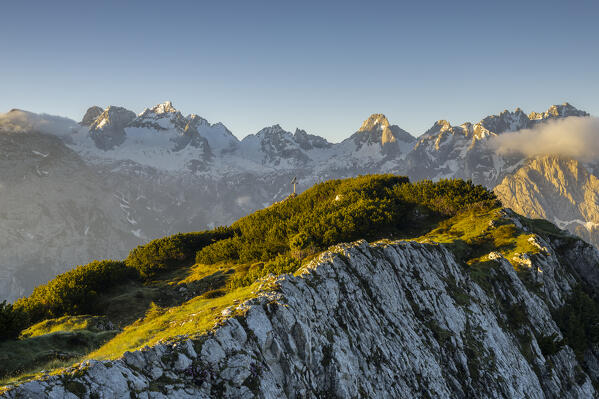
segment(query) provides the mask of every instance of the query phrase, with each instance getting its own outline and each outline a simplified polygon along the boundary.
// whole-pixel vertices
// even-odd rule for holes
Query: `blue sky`
[[[140,2],[25,1],[3,3],[0,30],[0,112],[18,108],[80,119],[88,105],[122,105],[137,112],[168,99],[185,114],[195,112],[212,122],[223,121],[239,138],[276,122],[289,131],[298,127],[336,142],[352,134],[371,113],[385,112],[390,121],[418,136],[439,119],[447,119],[456,124],[466,121],[477,121],[486,115],[521,106],[526,112],[546,110],[551,104],[567,101],[598,116],[599,110],[599,1],[500,1],[453,2],[301,1]]]

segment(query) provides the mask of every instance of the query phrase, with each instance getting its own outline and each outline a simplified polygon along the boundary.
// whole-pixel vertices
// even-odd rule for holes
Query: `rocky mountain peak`
[[[390,123],[384,114],[373,114],[364,121],[358,132],[371,131],[376,129],[383,130],[384,127],[389,127]]]
[[[101,107],[97,106],[91,106],[93,107],[88,108],[80,123],[80,125],[85,126],[91,126],[92,123],[101,115],[104,110]]]
[[[326,139],[316,135],[309,134],[304,130],[296,128],[294,135],[294,139],[303,150],[310,150],[314,148],[327,148],[331,147],[331,143],[329,143]]]
[[[530,119],[519,107],[513,112],[505,110],[498,115],[491,115],[484,118],[479,124],[481,126],[490,132],[498,134],[508,131],[514,131],[530,127]]]
[[[208,121],[204,118],[198,115],[194,114],[190,114],[187,118],[188,121],[195,126],[197,126],[210,125]]]
[[[288,134],[290,133],[286,131],[278,124],[276,124],[269,127],[266,127],[260,130],[257,134],[258,136],[262,136],[262,137],[266,136],[281,135]]]
[[[540,120],[572,116],[589,116],[589,113],[578,109],[567,102],[559,105],[552,105],[546,112],[540,113],[535,112],[531,112],[528,117],[532,120]]]
[[[171,101],[164,101],[166,102],[157,105],[152,108],[151,111],[156,114],[173,113],[179,112],[173,107],[173,106]]]
[[[99,115],[97,117],[90,126],[90,130],[97,130],[102,128],[108,125],[119,125],[125,126],[133,120],[136,116],[134,112],[122,107],[116,106],[109,106]]]
[[[124,142],[126,137],[125,129],[136,117],[135,113],[122,107],[114,106],[109,106],[98,116],[90,126],[90,136],[98,148],[106,151],[118,146]]]
[[[434,123],[432,127],[427,130],[422,136],[425,137],[434,135],[451,129],[452,127],[449,121],[445,120],[439,120]]]
[[[171,101],[167,101],[151,108],[147,108],[141,113],[138,116],[132,124],[132,127],[147,128],[159,131],[175,129],[182,133],[189,121],[180,112],[173,107]]]
[[[384,147],[395,143],[399,140],[405,143],[411,143],[416,139],[410,134],[396,125],[391,125],[384,114],[372,114],[369,118],[365,120],[360,128],[353,137],[354,141],[359,149],[365,143],[372,144],[377,143]],[[390,146],[395,148],[395,145]]]

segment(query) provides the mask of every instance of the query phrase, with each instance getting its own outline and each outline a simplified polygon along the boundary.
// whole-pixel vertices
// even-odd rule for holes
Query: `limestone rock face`
[[[102,114],[104,110],[100,107],[97,106],[93,106],[89,108],[88,109],[85,114],[80,123],[80,125],[85,126],[91,126],[94,121]]]
[[[110,106],[99,115],[90,126],[90,135],[97,147],[102,150],[109,150],[123,143],[126,138],[125,127],[136,118],[135,113],[124,108],[120,107]]]
[[[550,312],[562,305],[568,294],[583,279],[597,290],[599,282],[599,252],[581,241],[550,242],[536,236],[533,241],[544,251],[530,258],[530,272],[536,288],[530,289],[506,260],[497,255],[490,270],[491,284],[483,284],[443,246],[410,242],[386,242],[370,245],[363,241],[336,246],[302,269],[296,277],[286,275],[273,280],[275,288],[238,306],[236,317],[222,319],[209,334],[127,353],[116,361],[88,361],[70,370],[66,375],[50,376],[9,389],[1,397],[13,399],[20,398],[71,397],[69,390],[76,386],[80,398],[115,398],[132,397],[155,398],[317,398],[330,397],[407,398],[424,397],[447,398],[597,398],[592,380],[597,382],[597,353],[586,352],[584,365],[579,361],[570,347],[564,346],[552,354],[544,354],[538,340],[544,337],[563,337]],[[527,316],[516,324],[510,314],[514,307]]]
[[[416,142],[416,138],[406,131],[395,125],[391,125],[385,115],[381,114],[372,114],[369,118],[365,120],[360,128],[350,139],[354,141],[356,145],[356,151],[360,151],[363,146],[377,144],[382,148],[387,156],[392,155],[396,156],[412,146]]]
[[[594,175],[579,161],[551,156],[533,158],[512,175],[507,176],[494,190],[498,197],[504,205],[525,216],[550,220],[561,228],[565,228],[595,245],[599,245],[599,179]]]

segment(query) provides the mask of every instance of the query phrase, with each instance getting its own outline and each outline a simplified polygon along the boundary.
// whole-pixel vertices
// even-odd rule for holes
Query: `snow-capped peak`
[[[535,112],[531,112],[528,117],[532,120],[539,120],[555,118],[573,116],[590,116],[587,112],[579,110],[567,102],[559,105],[553,105],[545,112],[541,113]]]
[[[110,150],[122,144],[126,138],[125,128],[135,119],[135,113],[122,107],[113,106],[109,106],[97,117],[89,127],[90,135],[96,146],[105,151]]]
[[[291,133],[284,130],[279,124],[276,124],[269,127],[265,127],[255,134],[258,136],[260,136],[283,135],[291,135]]]
[[[157,105],[152,108],[151,111],[156,114],[173,113],[179,112],[173,107],[173,106],[171,101],[164,101],[166,102]]]

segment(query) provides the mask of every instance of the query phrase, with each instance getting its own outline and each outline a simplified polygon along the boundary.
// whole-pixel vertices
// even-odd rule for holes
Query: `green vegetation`
[[[431,224],[445,217],[455,214],[458,210],[481,203],[487,206],[498,206],[494,194],[482,187],[460,180],[443,180],[437,183],[426,181],[410,184],[407,178],[389,175],[372,175],[343,180],[332,180],[316,185],[293,200],[285,201],[242,218],[231,226],[236,232],[234,236],[207,246],[197,253],[197,263],[238,262],[249,262],[266,261],[280,255],[312,247],[312,252],[324,249],[331,245],[363,238],[370,240],[400,236],[410,236],[430,229]]]
[[[99,332],[111,329],[112,323],[110,323],[106,317],[100,316],[94,316],[84,315],[82,316],[65,316],[55,319],[48,319],[29,327],[21,332],[20,338],[29,338],[62,331],[74,331],[85,330],[93,332]]]
[[[68,320],[62,320],[62,330],[43,333],[34,326],[30,327],[35,333],[31,336],[17,340],[7,340],[0,343],[0,377],[14,379],[14,377],[24,373],[22,379],[39,371],[68,366],[94,349],[99,347],[114,337],[119,331],[100,331],[96,329],[81,329],[76,327],[71,331]],[[0,384],[7,381],[0,380]]]
[[[137,270],[142,278],[148,279],[153,277],[160,273],[167,271],[180,266],[182,262],[193,259],[197,251],[209,244],[229,237],[233,235],[233,230],[225,227],[220,227],[210,231],[206,231],[194,233],[178,234],[154,240],[144,245],[141,245],[131,251],[125,261],[127,266]]]
[[[270,274],[277,275],[292,273],[296,271],[300,266],[300,262],[294,258],[282,255],[278,255],[275,259],[266,263],[257,263],[251,266],[246,273],[236,275],[231,278],[228,287],[231,289],[239,287],[243,287],[251,285],[253,282]]]
[[[18,308],[16,308],[12,305],[4,301],[0,303],[0,341],[8,339],[13,339],[17,337],[22,329],[28,325],[29,325],[29,318],[25,312]]]
[[[577,286],[573,291],[571,296],[567,299],[566,303],[562,308],[555,312],[554,317],[564,336],[566,344],[570,346],[574,351],[579,359],[583,359],[585,351],[591,346],[599,343],[599,304],[589,296],[582,287]]]
[[[90,354],[87,358],[99,359],[116,358],[126,351],[135,350],[147,345],[151,345],[178,335],[199,335],[213,327],[224,309],[232,305],[246,300],[254,296],[255,286],[249,286],[243,288],[231,290],[226,295],[215,298],[205,298],[198,296],[178,306],[167,308],[162,308],[154,304],[150,307],[144,317],[124,329],[120,334],[96,351]]]
[[[32,324],[42,320],[67,315],[90,314],[96,314],[102,310],[98,308],[98,297],[101,292],[111,286],[120,284],[124,281],[138,278],[138,274],[135,269],[127,267],[124,262],[109,260],[95,261],[83,266],[79,266],[58,276],[46,284],[36,287],[31,295],[15,302],[14,309],[25,313]]]
[[[530,240],[534,235],[521,229],[504,212],[493,193],[469,181],[453,180],[410,182],[404,176],[372,175],[318,184],[303,193],[242,218],[229,227],[194,233],[178,234],[149,242],[134,249],[124,261],[105,260],[78,267],[35,289],[31,295],[12,304],[0,303],[0,376],[12,381],[29,377],[38,371],[64,367],[86,358],[113,359],[127,351],[170,340],[182,335],[197,336],[212,328],[224,317],[234,317],[244,311],[236,305],[273,286],[265,277],[295,272],[304,264],[330,245],[359,239],[374,240],[403,238],[446,245],[485,291],[491,293],[507,276],[491,253],[497,252],[510,261],[525,284],[530,284],[526,256],[542,251]],[[589,346],[599,343],[599,306],[588,292],[578,287],[564,306],[554,316],[566,339],[558,342],[557,335],[536,338],[543,353],[548,356],[557,353],[564,344],[569,344],[580,358]],[[523,353],[531,355],[532,336],[527,326],[528,316],[524,305],[497,299],[498,312],[506,316],[502,322],[519,338]],[[476,341],[476,331],[465,336],[470,375],[476,375],[484,364],[494,363]],[[529,230],[542,235],[558,236],[563,242],[572,238],[548,222],[519,218]],[[473,300],[454,280],[447,280],[452,296],[460,306],[468,306]],[[431,322],[429,328],[441,344],[451,338],[451,333]],[[75,383],[68,386],[70,392],[81,393],[84,389]],[[324,362],[330,361],[330,348],[323,347]],[[251,378],[246,384],[253,387],[256,381]]]
[[[517,268],[520,266],[517,262],[518,254],[531,254],[538,253],[539,249],[528,241],[534,234],[526,233],[519,229],[508,219],[503,216],[503,210],[499,208],[492,208],[484,206],[473,206],[449,219],[440,222],[438,227],[418,239],[420,241],[430,241],[446,244],[463,263],[472,267],[483,266],[490,266],[488,256],[490,252],[496,252],[501,254]]]

